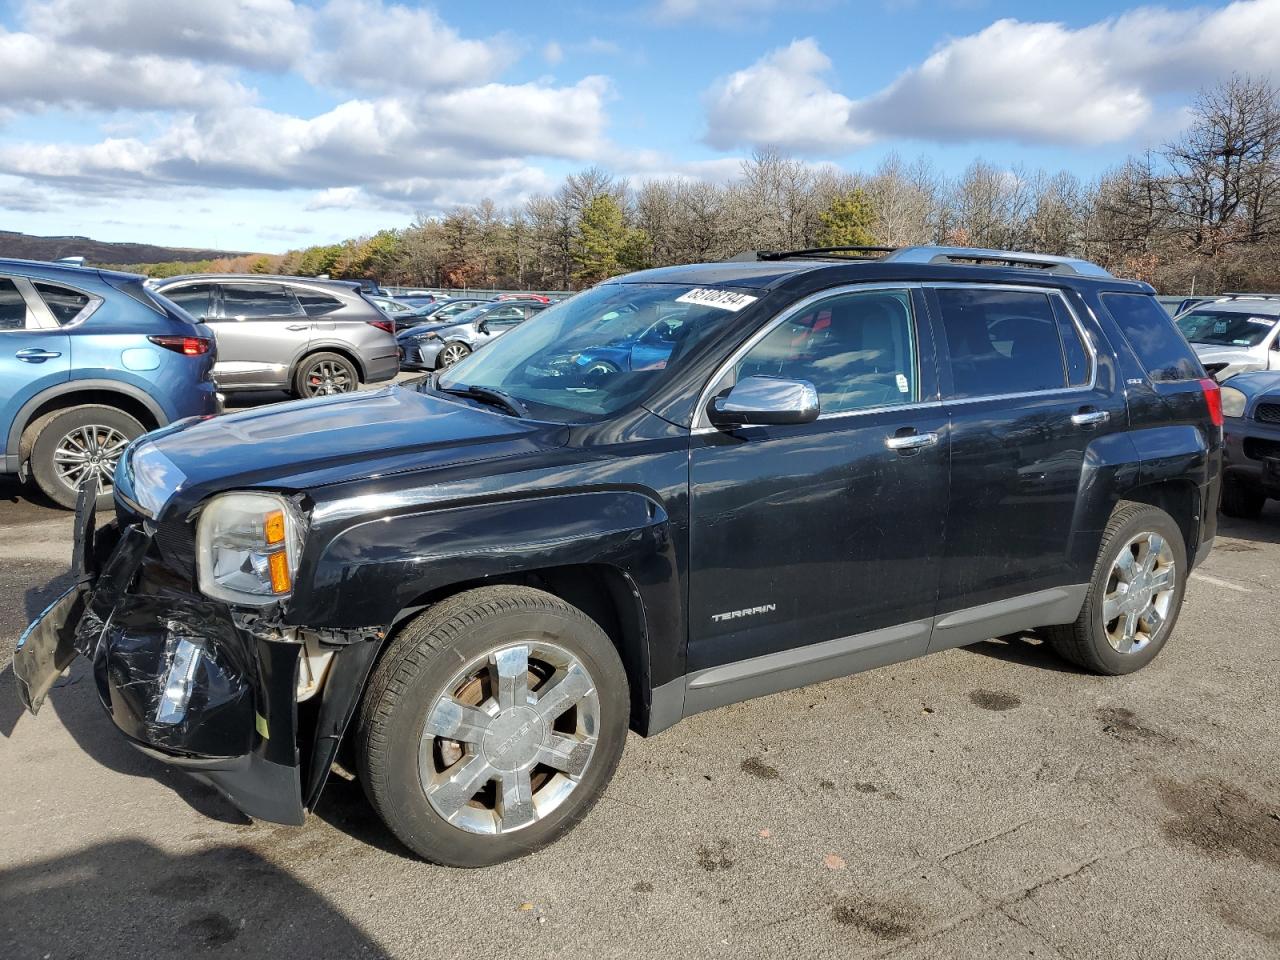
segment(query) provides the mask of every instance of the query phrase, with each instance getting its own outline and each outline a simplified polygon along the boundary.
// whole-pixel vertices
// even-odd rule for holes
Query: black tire
[[[98,499],[98,508],[109,508],[112,502],[111,480],[116,462],[123,447],[118,445],[118,438],[129,442],[146,432],[146,428],[135,418],[114,407],[95,404],[68,408],[43,419],[33,427],[37,431],[31,450],[29,464],[32,477],[42,492],[61,507],[75,509],[80,484],[88,473],[78,474],[74,485],[67,479],[65,453],[70,450],[94,450],[94,442],[101,441],[102,446],[96,448],[101,458],[85,469],[98,471],[101,490]]]
[[[1133,672],[1148,664],[1160,651],[1176,626],[1185,590],[1186,575],[1189,571],[1186,550],[1181,530],[1168,514],[1153,505],[1122,501],[1114,511],[1104,531],[1098,557],[1079,617],[1074,623],[1044,628],[1044,634],[1057,653],[1070,662],[1093,672],[1105,675],[1121,675]],[[1115,562],[1123,550],[1144,533],[1159,534],[1169,546],[1174,562],[1173,590],[1168,614],[1143,647],[1127,653],[1118,651],[1108,639],[1102,608]]]
[[[349,393],[358,390],[360,385],[359,373],[355,365],[346,357],[336,353],[326,351],[309,354],[298,364],[293,377],[293,394],[300,398]]]
[[[376,667],[361,704],[354,734],[358,776],[374,809],[403,844],[427,860],[455,867],[485,867],[529,854],[562,836],[588,813],[611,778],[624,748],[629,716],[629,689],[626,675],[612,642],[596,623],[574,607],[545,592],[520,586],[500,585],[467,591],[428,609],[401,629]],[[450,824],[429,800],[419,774],[419,750],[428,717],[439,698],[468,666],[496,651],[519,641],[552,643],[572,654],[591,678],[599,709],[595,749],[566,798],[544,816],[509,833],[474,833]],[[467,749],[458,765],[481,756],[492,760],[487,747]],[[471,797],[470,806],[488,789],[498,790],[496,776]]]
[[[436,370],[444,370],[469,356],[472,351],[467,344],[457,341],[450,341],[445,344],[437,355],[435,367]]]
[[[1261,514],[1267,499],[1261,488],[1231,473],[1224,476],[1220,511],[1228,517],[1244,519],[1256,519]]]

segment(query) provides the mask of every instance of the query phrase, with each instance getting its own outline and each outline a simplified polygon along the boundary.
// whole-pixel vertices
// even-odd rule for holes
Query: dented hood
[[[223,489],[251,486],[275,486],[299,489],[465,461],[481,461],[564,444],[568,432],[563,426],[519,419],[462,400],[422,391],[411,384],[318,399],[277,404],[200,421],[186,421],[147,436],[130,447],[116,478],[120,494],[154,516],[177,494],[186,502]]]

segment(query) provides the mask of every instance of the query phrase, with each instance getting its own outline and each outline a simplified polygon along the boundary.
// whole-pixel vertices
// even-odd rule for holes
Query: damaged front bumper
[[[27,628],[14,655],[13,668],[24,704],[35,714],[58,676],[78,654],[91,659],[98,696],[116,725],[137,748],[217,788],[248,816],[286,824],[300,824],[320,793],[378,645],[354,642],[337,647],[317,705],[308,708],[306,730],[300,730],[297,679],[302,645],[239,626],[229,606],[149,583],[139,575],[155,532],[145,524],[111,525],[95,533],[95,490],[83,492],[77,509],[73,569],[77,581]]]

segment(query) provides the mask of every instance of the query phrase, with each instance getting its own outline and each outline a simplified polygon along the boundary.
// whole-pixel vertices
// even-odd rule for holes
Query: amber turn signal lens
[[[285,542],[285,520],[283,511],[277,510],[267,514],[264,524],[264,533],[266,544],[275,545]]]
[[[291,583],[286,552],[282,550],[269,554],[269,566],[272,588],[273,592],[278,594],[290,592]]]

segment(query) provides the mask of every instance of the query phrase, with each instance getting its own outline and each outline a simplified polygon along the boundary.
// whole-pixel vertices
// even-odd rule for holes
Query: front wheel
[[[1186,549],[1180,528],[1168,514],[1154,506],[1129,502],[1116,509],[1106,527],[1092,577],[1081,611],[1075,623],[1047,628],[1046,633],[1054,649],[1067,660],[1100,674],[1121,675],[1136,671],[1154,659],[1174,629],[1182,604],[1188,567]]]
[[[381,659],[362,702],[356,733],[359,777],[373,806],[395,835],[421,857],[446,865],[477,868],[528,854],[557,839],[587,814],[611,778],[624,746],[629,714],[628,684],[619,657],[607,635],[581,611],[542,591],[516,586],[493,586],[468,591],[431,608],[405,626]]]
[[[471,350],[466,344],[458,342],[448,342],[439,352],[436,363],[436,369],[443,370],[455,364],[470,354]]]
[[[1256,519],[1261,514],[1267,499],[1260,486],[1251,484],[1231,472],[1224,477],[1220,511],[1228,517],[1244,519]]]

